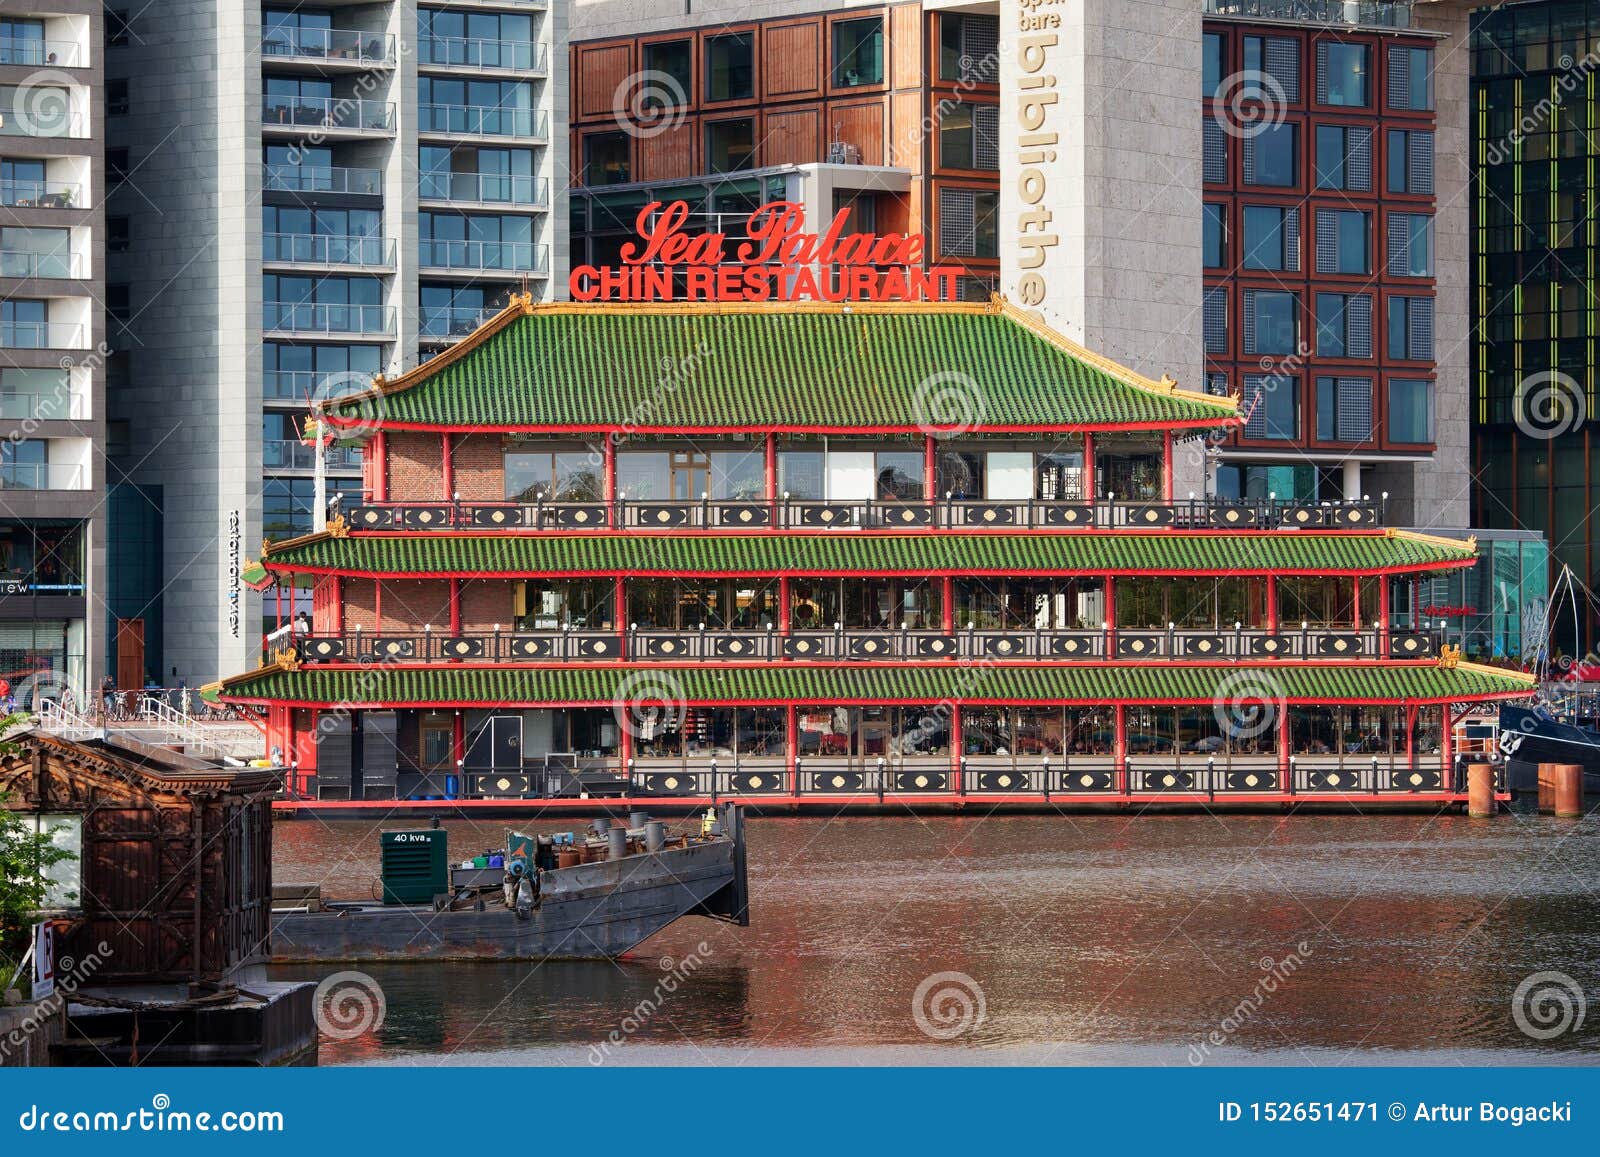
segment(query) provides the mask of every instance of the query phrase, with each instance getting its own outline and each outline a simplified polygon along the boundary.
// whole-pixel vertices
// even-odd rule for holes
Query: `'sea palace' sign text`
[[[802,205],[778,200],[762,206],[749,215],[745,237],[732,244],[721,232],[685,233],[688,204],[652,202],[642,208],[635,224],[640,240],[620,247],[621,267],[580,265],[571,270],[569,288],[573,301],[887,301],[956,299],[960,270],[950,267],[922,268],[925,247],[921,236],[847,232],[848,210],[839,210],[822,233],[805,232]]]

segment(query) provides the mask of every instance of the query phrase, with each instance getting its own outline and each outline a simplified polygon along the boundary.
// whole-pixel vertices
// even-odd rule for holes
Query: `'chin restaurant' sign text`
[[[921,236],[847,232],[848,209],[838,212],[822,233],[805,232],[802,205],[778,200],[759,207],[748,217],[745,235],[733,241],[721,232],[684,232],[689,210],[685,202],[650,202],[640,211],[635,228],[641,240],[620,247],[621,266],[578,266],[572,269],[568,287],[572,300],[585,302],[716,301],[896,301],[957,299],[960,270],[949,267],[922,268],[925,247]]]

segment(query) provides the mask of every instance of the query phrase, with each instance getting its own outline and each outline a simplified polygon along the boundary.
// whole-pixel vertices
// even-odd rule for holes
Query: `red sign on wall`
[[[846,232],[849,211],[841,208],[822,233],[805,232],[803,206],[783,200],[764,204],[748,216],[745,236],[733,242],[722,232],[685,233],[690,208],[682,201],[665,205],[654,201],[642,207],[635,224],[640,241],[627,243],[620,250],[622,266],[579,266],[571,269],[569,292],[575,301],[873,301],[956,300],[960,270],[953,267],[922,268],[925,247],[921,236]]]

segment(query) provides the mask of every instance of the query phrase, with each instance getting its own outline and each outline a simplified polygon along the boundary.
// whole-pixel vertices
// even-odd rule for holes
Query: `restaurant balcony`
[[[525,175],[483,173],[423,172],[418,179],[418,199],[423,204],[435,203],[458,207],[462,206],[502,208],[507,207],[549,208],[548,183],[541,178]]]
[[[270,134],[295,136],[320,135],[392,137],[395,132],[395,107],[394,103],[353,98],[310,98],[267,95],[263,97],[262,120],[263,131]]]
[[[1444,635],[1440,631],[1341,627],[1301,624],[1273,629],[1231,626],[1218,628],[978,629],[974,626],[948,631],[891,627],[780,631],[771,625],[763,629],[650,630],[633,627],[623,632],[582,628],[456,634],[426,629],[419,633],[350,632],[343,635],[305,635],[297,640],[300,657],[307,663],[419,663],[469,661],[488,663],[625,661],[674,663],[778,661],[924,661],[932,659],[1006,661],[1141,661],[1156,658],[1197,662],[1284,659],[1332,661],[1422,659],[1438,656]]]
[[[980,501],[950,498],[934,502],[887,500],[832,502],[784,498],[772,503],[753,498],[687,501],[628,500],[583,502],[419,503],[368,504],[352,508],[350,519],[354,529],[561,529],[607,527],[651,531],[772,528],[778,530],[858,529],[1047,529],[1051,530],[1124,528],[1261,530],[1282,528],[1370,530],[1383,524],[1378,502],[1307,503],[1271,500],[1236,503],[1218,499],[1126,502],[1115,501],[1059,502],[1042,500]],[[423,334],[431,332],[425,315]]]
[[[383,192],[383,173],[380,169],[339,167],[315,167],[304,165],[276,165],[268,164],[263,166],[263,190],[302,193],[331,193],[381,196]]]
[[[393,240],[375,236],[267,233],[263,237],[263,264],[296,267],[328,267],[386,270],[395,268],[395,244]]]

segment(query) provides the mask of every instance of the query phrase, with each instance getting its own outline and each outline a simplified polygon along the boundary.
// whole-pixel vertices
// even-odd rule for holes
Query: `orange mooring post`
[[[1556,816],[1566,818],[1581,818],[1583,814],[1583,770],[1581,765],[1567,764],[1553,765],[1553,780],[1554,812]]]
[[[1490,817],[1496,815],[1496,806],[1494,792],[1494,768],[1492,764],[1482,763],[1473,763],[1468,766],[1467,774],[1468,792],[1468,814],[1473,817]]]
[[[1546,762],[1537,765],[1537,787],[1538,811],[1542,814],[1553,813],[1555,806],[1555,770],[1558,765]]]

